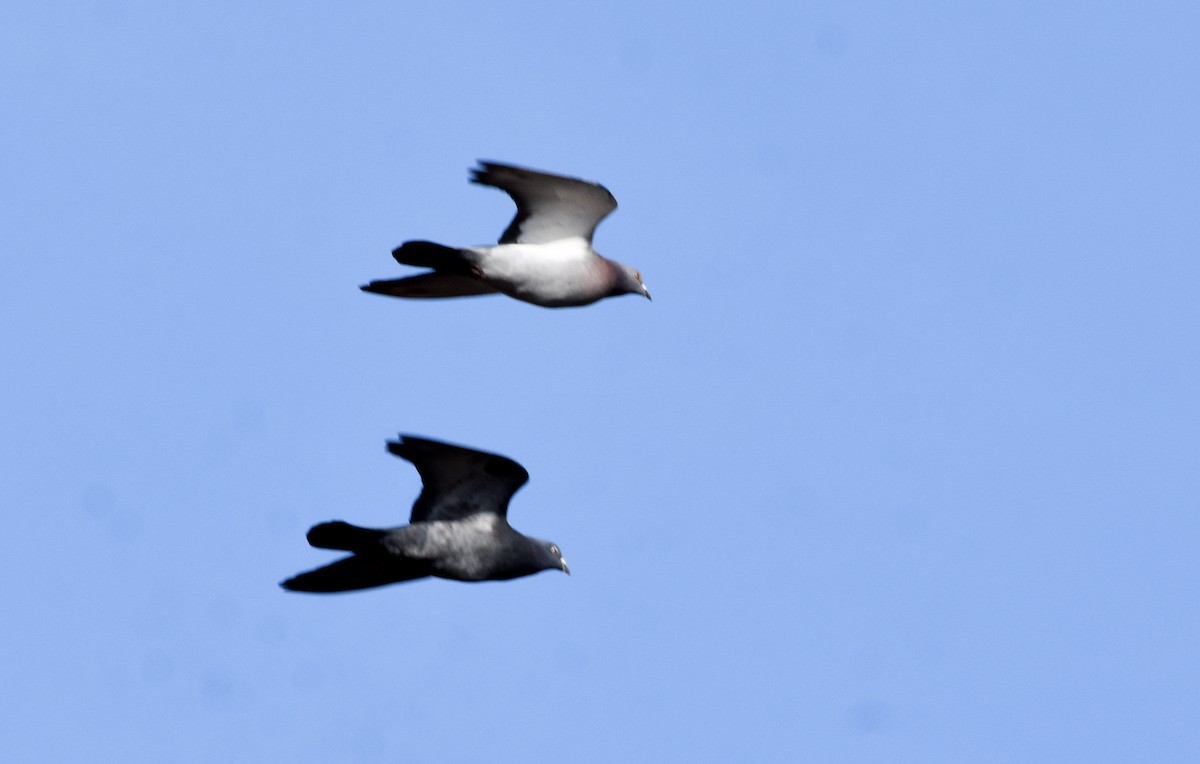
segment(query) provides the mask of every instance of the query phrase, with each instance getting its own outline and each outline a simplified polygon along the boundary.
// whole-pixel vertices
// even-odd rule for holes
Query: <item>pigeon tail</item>
[[[303,573],[280,583],[281,588],[291,591],[318,593],[332,593],[365,589],[426,577],[429,573],[421,567],[398,566],[396,559],[388,560],[386,564],[380,564],[368,558],[354,555],[314,570]]]
[[[384,531],[359,527],[342,521],[333,521],[319,524],[309,530],[306,537],[311,546],[318,548],[348,551],[360,551],[378,545],[379,539],[386,535]]]
[[[426,241],[409,241],[392,251],[393,256],[400,264],[421,267],[431,268],[437,270],[466,274],[470,273],[470,263],[463,257],[463,250]]]

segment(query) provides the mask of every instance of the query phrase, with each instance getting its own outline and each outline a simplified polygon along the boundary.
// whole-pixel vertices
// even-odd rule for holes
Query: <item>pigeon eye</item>
[[[557,556],[561,556],[561,553],[559,549],[556,545],[552,544],[550,548],[551,553]]]

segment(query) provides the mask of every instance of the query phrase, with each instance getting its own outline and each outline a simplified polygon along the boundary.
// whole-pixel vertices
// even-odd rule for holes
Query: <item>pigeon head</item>
[[[539,548],[543,570],[556,569],[561,570],[569,575],[570,571],[568,566],[559,548],[554,543],[542,540],[536,540],[536,544]]]
[[[639,294],[651,300],[650,293],[642,281],[640,272],[631,266],[613,262],[614,282],[610,295],[615,296],[625,294]]]

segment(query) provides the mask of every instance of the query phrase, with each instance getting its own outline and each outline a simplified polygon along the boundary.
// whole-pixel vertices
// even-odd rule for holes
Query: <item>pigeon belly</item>
[[[464,581],[477,581],[491,578],[498,564],[497,541],[504,536],[501,519],[492,513],[481,513],[457,520],[419,522],[394,530],[385,545],[404,557],[429,562],[431,574],[438,577]]]
[[[546,307],[576,306],[589,304],[605,296],[609,287],[608,263],[598,256],[587,241],[581,238],[570,238],[543,244],[505,244],[471,249],[477,266],[488,283],[509,296]]]

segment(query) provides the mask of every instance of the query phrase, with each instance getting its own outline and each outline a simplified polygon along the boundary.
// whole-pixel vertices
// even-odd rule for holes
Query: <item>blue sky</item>
[[[23,3],[0,10],[0,239],[1,489],[9,520],[0,548],[5,573],[0,758],[6,761],[811,761],[834,762],[1188,761],[1200,755],[1200,564],[1200,350],[1200,148],[1199,11],[1192,3],[632,3]],[[499,451],[532,473],[509,516],[518,529],[559,543],[574,572],[478,586],[430,580],[331,599],[283,593],[276,582],[332,558],[303,542],[309,525],[334,518],[380,527],[404,522],[420,481],[383,443],[401,430]],[[406,238],[468,245],[494,241],[512,215],[506,196],[465,182],[475,158],[513,162],[603,181],[622,206],[596,233],[599,251],[640,268],[654,296],[555,312],[497,297],[420,304],[360,294],[357,284],[402,273],[387,253]]]

